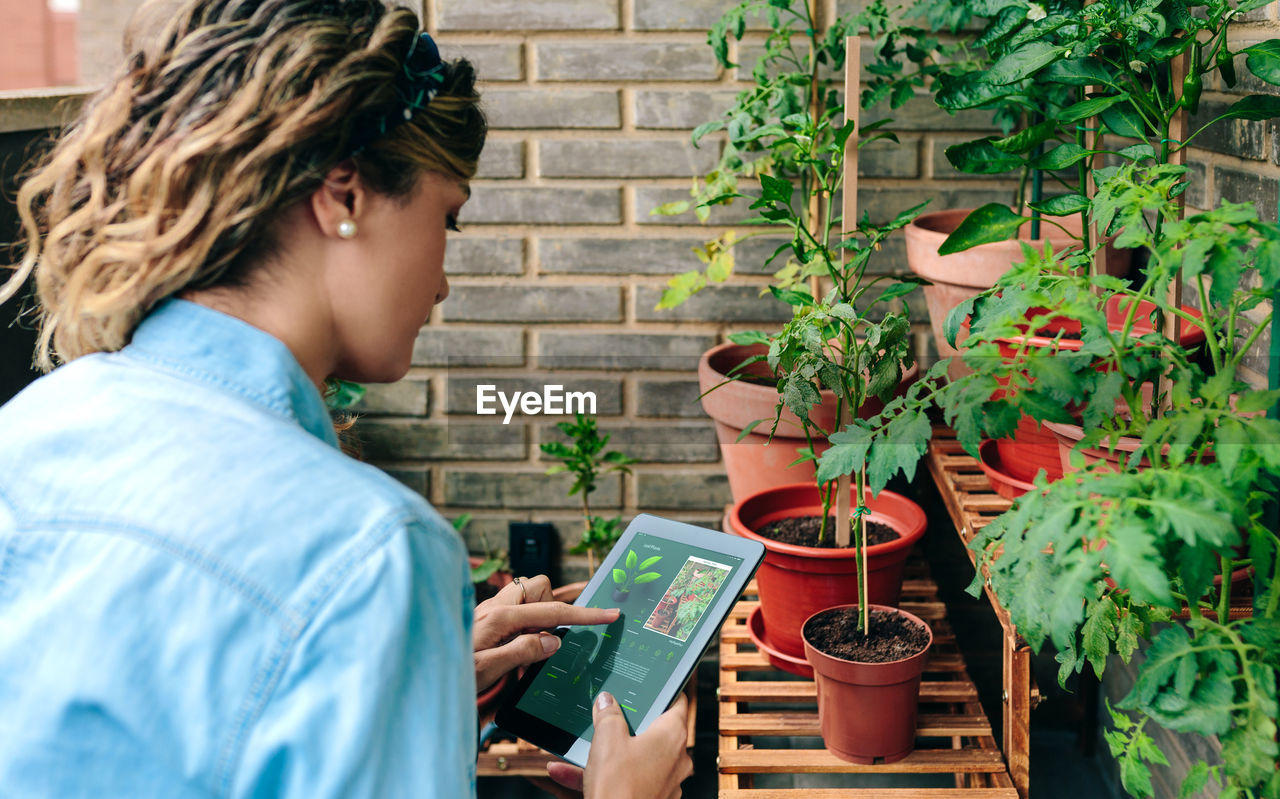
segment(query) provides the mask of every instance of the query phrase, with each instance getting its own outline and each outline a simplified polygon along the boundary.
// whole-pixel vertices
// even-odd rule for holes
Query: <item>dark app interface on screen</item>
[[[607,626],[572,627],[565,635],[560,649],[550,658],[515,707],[589,741],[592,730],[591,704],[599,691],[608,691],[616,698],[633,731],[689,647],[696,631],[706,622],[707,611],[715,604],[741,560],[689,545],[640,533],[635,536],[588,604],[593,607],[622,609],[619,619]]]

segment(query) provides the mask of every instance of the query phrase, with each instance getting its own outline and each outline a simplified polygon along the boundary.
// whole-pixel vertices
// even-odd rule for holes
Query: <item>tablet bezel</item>
[[[716,623],[702,625],[690,641],[686,652],[677,663],[652,704],[635,728],[634,733],[640,734],[674,701],[764,558],[765,549],[760,542],[647,514],[640,514],[633,519],[574,604],[585,605],[610,575],[615,564],[625,553],[637,534],[642,533],[741,559],[743,564],[733,573],[722,592],[703,616],[717,619]],[[499,727],[576,765],[585,767],[591,742],[515,707],[547,661],[541,661],[528,668],[524,676],[499,709],[495,721]],[[563,626],[554,632],[563,637],[568,628]]]

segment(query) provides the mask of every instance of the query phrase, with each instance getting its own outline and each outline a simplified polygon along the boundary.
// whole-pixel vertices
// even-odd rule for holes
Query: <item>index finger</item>
[[[501,613],[511,621],[507,629],[544,630],[564,625],[596,625],[612,623],[619,618],[620,610],[616,608],[611,609],[582,607],[558,602],[538,602],[538,603],[510,606],[501,609]]]

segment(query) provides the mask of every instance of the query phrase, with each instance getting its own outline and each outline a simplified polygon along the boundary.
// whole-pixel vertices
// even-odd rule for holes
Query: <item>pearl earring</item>
[[[356,236],[357,230],[356,223],[351,219],[344,219],[337,224],[337,232],[340,237],[344,239],[350,239]]]

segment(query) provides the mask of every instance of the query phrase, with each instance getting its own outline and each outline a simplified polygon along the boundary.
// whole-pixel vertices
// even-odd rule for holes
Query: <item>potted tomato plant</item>
[[[845,110],[835,82],[846,62],[846,36],[863,30],[885,36],[894,23],[883,1],[876,0],[858,14],[840,14],[828,22],[814,17],[814,6],[806,0],[744,0],[730,7],[709,33],[708,40],[720,65],[726,69],[741,68],[729,58],[730,41],[742,39],[750,20],[766,26],[762,55],[750,68],[750,84],[718,118],[698,127],[692,135],[695,146],[709,133],[725,131],[725,145],[717,168],[695,183],[691,199],[660,206],[653,213],[671,215],[693,212],[705,223],[714,209],[747,200],[755,214],[743,224],[758,226],[750,234],[731,230],[695,249],[703,267],[671,278],[657,307],[676,307],[709,285],[726,281],[733,273],[739,245],[754,238],[786,236],[762,266],[775,269],[770,297],[794,305],[796,287],[825,274],[824,268],[811,260],[815,253],[839,252],[830,239],[841,223],[830,202],[840,188],[837,160],[844,143],[841,123]],[[735,502],[766,488],[813,479],[813,463],[796,455],[810,446],[802,423],[785,407],[767,435],[756,429],[775,415],[778,379],[764,364],[767,346],[758,336],[736,336],[702,355],[698,369],[703,408],[714,421]],[[781,181],[800,194],[789,217],[769,205],[766,179]],[[835,397],[830,394],[813,409],[815,427],[832,430]],[[882,130],[884,122],[859,131],[864,143],[894,136]],[[850,410],[868,417],[880,411],[880,400],[868,396],[868,406]],[[912,367],[900,374],[900,392],[918,375]]]

